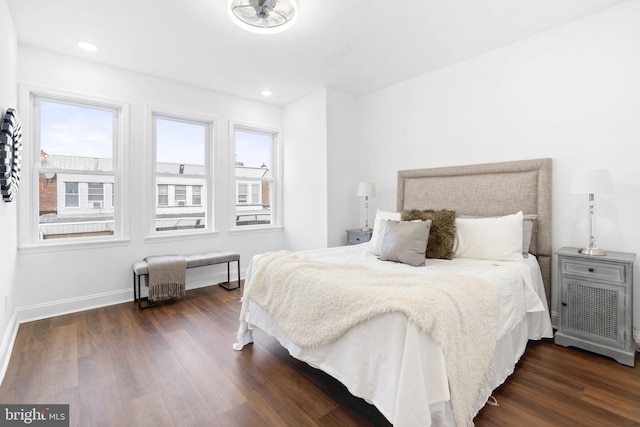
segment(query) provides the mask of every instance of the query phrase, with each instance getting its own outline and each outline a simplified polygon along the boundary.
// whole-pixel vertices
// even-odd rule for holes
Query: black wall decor
[[[0,128],[0,191],[5,202],[11,202],[17,193],[20,178],[22,143],[22,129],[20,120],[17,111],[9,107],[5,113]]]

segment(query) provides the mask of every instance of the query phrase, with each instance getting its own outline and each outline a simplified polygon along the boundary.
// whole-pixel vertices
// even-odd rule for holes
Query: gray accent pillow
[[[386,227],[381,246],[380,255],[381,260],[398,262],[414,266],[421,266],[425,264],[425,254],[432,220],[422,221],[401,221],[387,220]]]
[[[537,216],[536,214],[524,214],[523,217],[523,255],[527,256],[531,252],[530,250],[534,228],[536,224]]]

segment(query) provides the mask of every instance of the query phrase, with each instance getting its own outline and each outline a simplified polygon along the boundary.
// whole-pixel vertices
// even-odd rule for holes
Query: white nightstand
[[[632,334],[632,315],[633,265],[635,258],[634,253],[610,252],[604,256],[583,255],[578,252],[578,248],[565,247],[557,251],[558,261],[558,283],[560,287],[560,324],[555,336],[555,343],[564,346],[573,346],[614,358],[617,362],[633,367],[635,359],[635,345]]]

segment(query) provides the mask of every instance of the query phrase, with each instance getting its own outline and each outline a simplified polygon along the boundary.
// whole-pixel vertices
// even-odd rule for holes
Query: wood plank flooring
[[[390,425],[374,407],[350,395],[342,385],[330,377],[294,359],[273,339],[259,332],[255,334],[255,343],[238,352],[232,349],[238,324],[240,293],[213,286],[189,291],[177,304],[167,304],[141,311],[131,302],[28,323],[20,326],[7,372],[0,388],[0,403],[70,403],[70,425],[75,426],[354,426],[386,426]],[[487,406],[474,419],[477,426],[640,426],[640,361],[631,369],[610,359],[579,350],[562,348],[549,341],[531,344],[516,371],[495,393],[499,407]]]

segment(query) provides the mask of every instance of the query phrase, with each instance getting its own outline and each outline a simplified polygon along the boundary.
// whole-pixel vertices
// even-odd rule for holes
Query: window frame
[[[194,114],[173,111],[155,107],[149,107],[148,114],[150,124],[149,143],[151,150],[151,189],[150,194],[154,195],[147,204],[149,209],[148,220],[148,237],[157,238],[176,236],[197,235],[213,232],[215,223],[214,199],[215,189],[215,182],[213,164],[216,124],[216,120],[210,117]],[[158,181],[158,177],[171,178],[176,174],[166,173],[158,173],[157,168],[157,118],[160,119],[204,126],[205,130],[204,145],[204,175],[180,173],[180,177],[192,179],[192,182],[186,182],[180,185],[186,188],[184,206],[199,206],[205,208],[205,219],[203,227],[195,228],[183,228],[167,230],[156,230],[157,224],[158,192],[158,185],[167,185],[167,204],[162,207],[176,207],[175,190],[176,185]],[[193,199],[192,190],[193,186],[200,186],[200,204],[196,205],[192,203]],[[174,194],[173,204],[169,195]],[[205,185],[194,181],[203,180]],[[201,203],[203,198],[206,203]]]
[[[29,220],[19,223],[20,249],[39,248],[79,245],[88,246],[119,243],[127,239],[128,225],[124,207],[125,200],[128,200],[128,191],[123,184],[126,178],[127,163],[123,153],[128,141],[125,131],[128,127],[129,115],[129,106],[126,102],[94,96],[68,93],[46,89],[29,88],[24,86],[20,88],[21,105],[26,105],[26,120],[23,120],[23,129],[29,133],[30,144],[23,150],[26,160],[23,170],[25,185],[30,188],[31,196],[20,202],[19,210],[29,213],[23,217]],[[41,141],[40,115],[42,101],[81,107],[111,111],[113,115],[113,135],[111,160],[112,164],[111,170],[65,169],[46,166],[42,166],[40,157]],[[44,239],[40,239],[40,193],[39,182],[40,174],[76,175],[80,177],[85,174],[93,176],[112,177],[111,205],[113,206],[113,233],[109,235],[101,235]],[[82,180],[78,179],[78,198],[80,198]]]
[[[282,228],[282,166],[282,149],[281,130],[267,126],[258,125],[229,120],[229,170],[230,194],[228,198],[230,206],[229,211],[229,217],[230,231],[243,231],[260,230],[274,228]],[[243,177],[239,180],[236,176],[236,131],[271,135],[271,178],[255,178]],[[262,186],[264,182],[270,182],[270,194],[271,220],[269,224],[237,225],[236,219],[238,199],[238,189],[239,181],[247,184],[246,202],[242,204],[250,205],[252,201],[251,185],[258,182]]]

